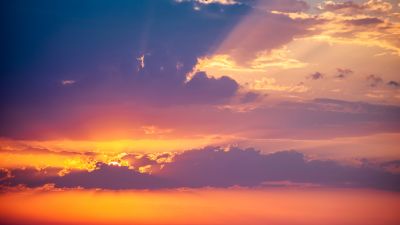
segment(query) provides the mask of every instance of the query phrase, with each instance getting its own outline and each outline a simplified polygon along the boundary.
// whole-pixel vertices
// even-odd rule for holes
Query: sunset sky
[[[29,224],[212,224],[333,225],[400,224],[400,164],[400,2],[396,0],[323,1],[319,0],[134,0],[38,1],[16,0],[1,3],[2,49],[0,87],[0,224],[18,225]]]

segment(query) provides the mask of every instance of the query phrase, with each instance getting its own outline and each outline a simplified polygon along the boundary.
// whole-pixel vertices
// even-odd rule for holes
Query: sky
[[[77,224],[97,224],[114,220],[122,224],[214,224],[233,224],[320,224],[330,220],[334,224],[400,224],[400,217],[393,214],[393,209],[399,209],[400,171],[400,2],[396,0],[352,0],[348,1],[296,0],[201,0],[35,1],[18,0],[1,3],[2,45],[0,79],[0,218],[10,224],[44,223]],[[179,217],[179,211],[187,205],[187,217]],[[309,214],[304,210],[321,210],[320,216]],[[41,215],[39,210],[53,207],[54,211]],[[126,210],[138,211],[137,216],[127,216]],[[232,198],[236,206],[219,202]],[[354,204],[344,206],[348,198],[354,198]],[[93,204],[74,206],[83,202],[82,197]],[[125,197],[138,198],[137,202],[125,201]],[[165,208],[169,209],[164,215],[154,216]],[[334,217],[334,211],[340,211],[342,216]],[[172,206],[171,199],[182,199]],[[123,204],[128,208],[110,207]],[[29,202],[23,201],[26,196],[31,196]],[[225,214],[217,207],[230,211]],[[200,212],[211,212],[207,217]]]

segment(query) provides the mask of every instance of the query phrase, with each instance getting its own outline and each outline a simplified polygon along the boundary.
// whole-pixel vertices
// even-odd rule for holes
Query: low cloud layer
[[[8,186],[24,185],[30,187],[36,187],[51,183],[60,188],[73,188],[77,187],[88,188],[119,189],[145,189],[178,188],[188,187],[192,188],[209,187],[229,187],[233,186],[254,187],[262,186],[272,182],[285,182],[327,186],[332,187],[352,187],[371,188],[400,191],[400,174],[388,172],[386,163],[379,164],[385,166],[371,166],[365,162],[357,166],[345,165],[335,161],[325,160],[308,160],[304,154],[294,151],[285,151],[268,154],[263,154],[251,148],[247,149],[234,148],[226,149],[209,147],[203,149],[186,151],[175,156],[171,162],[156,163],[152,160],[148,160],[149,165],[159,168],[147,173],[142,173],[132,167],[124,166],[115,166],[99,163],[94,171],[72,171],[64,175],[60,175],[58,168],[50,168],[39,170],[31,168],[6,171],[0,180],[3,187]]]

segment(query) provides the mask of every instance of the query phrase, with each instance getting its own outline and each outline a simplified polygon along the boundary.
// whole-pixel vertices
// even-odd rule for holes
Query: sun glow
[[[302,224],[341,224],[364,225],[383,224],[392,225],[400,223],[400,218],[397,212],[400,208],[398,194],[364,190],[344,190],[326,189],[312,190],[274,189],[261,190],[235,189],[199,189],[152,191],[122,191],[64,190],[51,189],[46,192],[38,189],[34,190],[16,191],[0,195],[0,202],[8,204],[0,204],[0,218],[4,221],[19,221],[23,224],[28,221],[47,225],[61,222],[65,224],[107,224],[111,222],[115,224],[199,224],[215,224],[216,220],[220,225],[235,224]]]

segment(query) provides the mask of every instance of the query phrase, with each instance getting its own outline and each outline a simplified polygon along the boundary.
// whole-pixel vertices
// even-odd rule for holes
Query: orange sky
[[[68,225],[72,224],[215,225],[400,225],[400,21],[400,4],[398,0],[194,0],[74,1],[16,0],[4,3],[4,47],[0,77],[0,223],[9,225],[50,224]]]
[[[218,224],[222,225],[235,224],[263,224],[270,223],[282,225],[315,225],[319,224],[366,225],[395,225],[399,223],[400,197],[398,193],[364,190],[311,188],[311,189],[296,188],[288,189],[248,189],[232,188],[230,189],[198,189],[147,191],[130,191],[62,190],[51,189],[45,190],[15,190],[0,195],[0,218],[4,221],[12,220],[27,224],[39,223],[44,224],[145,224]]]

